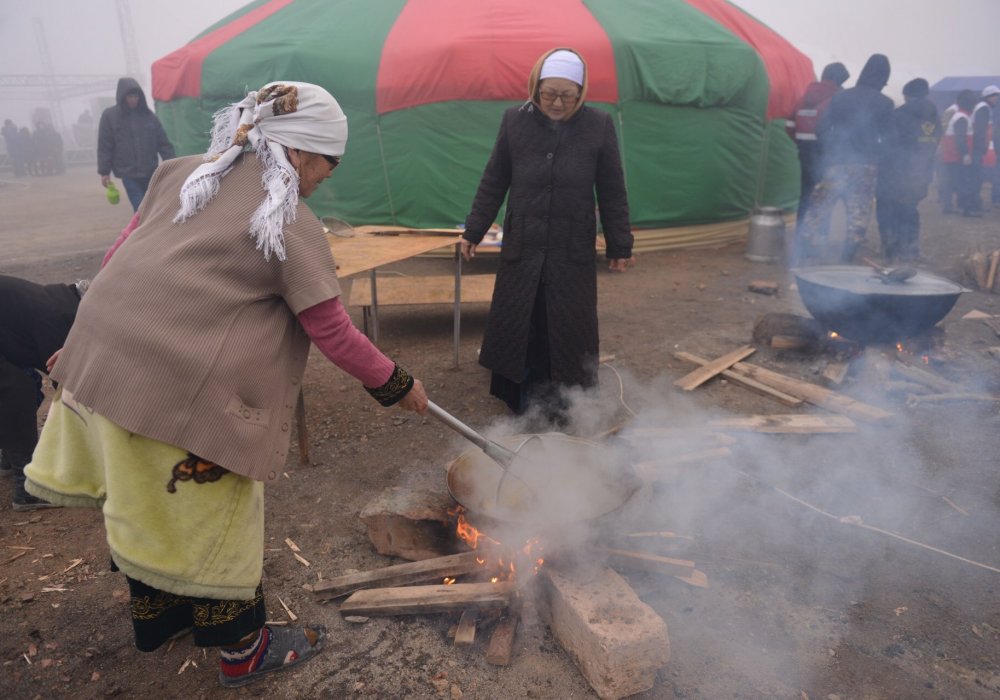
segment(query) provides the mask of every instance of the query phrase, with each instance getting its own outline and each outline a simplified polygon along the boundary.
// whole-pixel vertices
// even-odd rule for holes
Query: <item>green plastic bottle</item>
[[[107,185],[106,190],[106,195],[107,199],[110,204],[115,205],[119,204],[120,200],[120,194],[113,182],[112,182]]]

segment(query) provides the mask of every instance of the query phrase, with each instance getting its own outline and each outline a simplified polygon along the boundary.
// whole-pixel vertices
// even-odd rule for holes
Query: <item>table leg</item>
[[[378,308],[377,295],[377,284],[376,271],[373,267],[370,271],[371,299],[371,324],[372,332],[371,337],[373,343],[378,344],[379,340]]]
[[[462,258],[460,252],[460,244],[456,244],[456,252],[454,308],[454,337],[453,341],[454,351],[454,364],[457,368],[459,364],[460,333],[461,321],[461,286]]]

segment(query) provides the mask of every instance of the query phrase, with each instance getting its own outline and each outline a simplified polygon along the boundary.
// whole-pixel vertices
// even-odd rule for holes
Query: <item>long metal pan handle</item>
[[[428,399],[428,412],[448,427],[460,434],[474,444],[505,469],[510,465],[515,454],[498,444],[489,440],[433,402]]]

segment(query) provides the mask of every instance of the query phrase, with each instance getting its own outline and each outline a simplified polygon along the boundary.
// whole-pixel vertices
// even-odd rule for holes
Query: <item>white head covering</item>
[[[287,159],[283,146],[322,155],[342,156],[347,142],[347,120],[337,101],[322,87],[307,83],[282,81],[267,84],[258,91],[252,91],[240,102],[218,111],[214,116],[211,145],[204,157],[205,163],[194,170],[180,190],[181,207],[174,219],[175,223],[183,222],[205,207],[218,193],[221,179],[229,172],[237,157],[248,144],[265,166],[262,181],[266,196],[251,218],[249,231],[268,260],[274,252],[280,261],[285,259],[282,225],[294,222],[298,198],[298,175]]]
[[[578,55],[572,51],[566,50],[558,50],[549,55],[544,62],[539,75],[539,80],[550,78],[562,78],[570,80],[582,86],[584,81],[584,64]]]
[[[990,85],[983,89],[982,94],[982,98],[987,98],[991,96],[1000,94],[1000,86],[994,85]]]

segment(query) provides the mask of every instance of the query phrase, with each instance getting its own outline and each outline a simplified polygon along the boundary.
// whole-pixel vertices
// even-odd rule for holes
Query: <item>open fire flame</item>
[[[479,553],[476,560],[483,569],[492,573],[490,580],[493,584],[502,581],[516,581],[521,577],[528,577],[536,575],[544,564],[543,548],[540,536],[531,537],[520,546],[510,546],[485,534],[470,523],[465,515],[465,509],[460,506],[448,513],[456,517],[456,535],[472,549]],[[455,577],[446,577],[442,583],[449,585],[455,583]]]
[[[913,356],[917,354],[908,348],[901,342],[896,342],[896,348],[897,352],[906,355]],[[921,354],[920,358],[924,365],[930,365],[930,357],[926,354]]]

